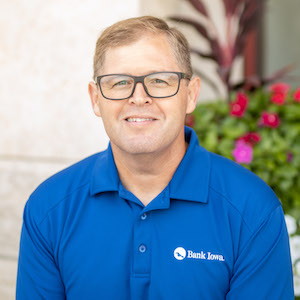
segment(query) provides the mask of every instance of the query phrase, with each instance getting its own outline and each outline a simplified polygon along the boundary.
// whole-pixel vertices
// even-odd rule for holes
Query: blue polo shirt
[[[209,152],[199,145],[195,131],[185,127],[185,137],[189,146],[172,179],[163,191],[145,207],[138,198],[124,188],[119,178],[110,145],[107,150],[92,156],[64,170],[42,183],[31,196],[25,207],[20,247],[16,295],[18,299],[73,299],[160,300],[199,299],[203,300],[246,299],[294,299],[289,242],[281,204],[271,189],[258,177],[243,167],[225,158]]]

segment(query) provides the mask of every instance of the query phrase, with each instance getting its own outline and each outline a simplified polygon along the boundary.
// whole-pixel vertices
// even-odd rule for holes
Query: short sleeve
[[[20,242],[16,294],[16,300],[47,299],[54,299],[58,300],[65,299],[64,287],[57,267],[54,260],[51,248],[49,243],[39,230],[39,225],[35,220],[30,209],[29,201],[27,203],[24,210],[23,223]]]
[[[241,251],[234,264],[233,275],[230,282],[230,289],[226,297],[227,300],[234,300],[241,299],[245,300],[250,299],[262,300],[269,299],[275,300],[280,299],[290,300],[294,299],[293,284],[293,275],[292,270],[288,235],[281,205],[274,209],[254,233]]]

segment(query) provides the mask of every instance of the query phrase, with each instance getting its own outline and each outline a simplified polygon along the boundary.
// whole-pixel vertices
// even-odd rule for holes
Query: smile
[[[153,121],[157,119],[147,118],[127,118],[126,121],[131,122],[142,122]]]

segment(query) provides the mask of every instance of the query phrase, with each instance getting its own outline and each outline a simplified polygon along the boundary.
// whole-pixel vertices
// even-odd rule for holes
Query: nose
[[[138,105],[150,104],[152,103],[152,99],[151,98],[146,92],[142,83],[140,82],[136,84],[135,90],[131,98],[129,98],[129,103],[135,104]]]

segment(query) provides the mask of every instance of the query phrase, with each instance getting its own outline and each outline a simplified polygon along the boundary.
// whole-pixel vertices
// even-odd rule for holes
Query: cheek
[[[176,120],[178,121],[184,119],[186,115],[187,105],[187,101],[183,98],[179,98],[175,99],[169,99],[175,101],[170,101],[164,110],[166,114],[167,118],[169,116],[173,118],[176,122]]]
[[[120,104],[122,103],[115,102],[111,100],[101,99],[102,103],[101,101],[99,107],[101,115],[101,116],[104,122],[109,122],[114,120],[118,118],[122,109],[121,105]]]

